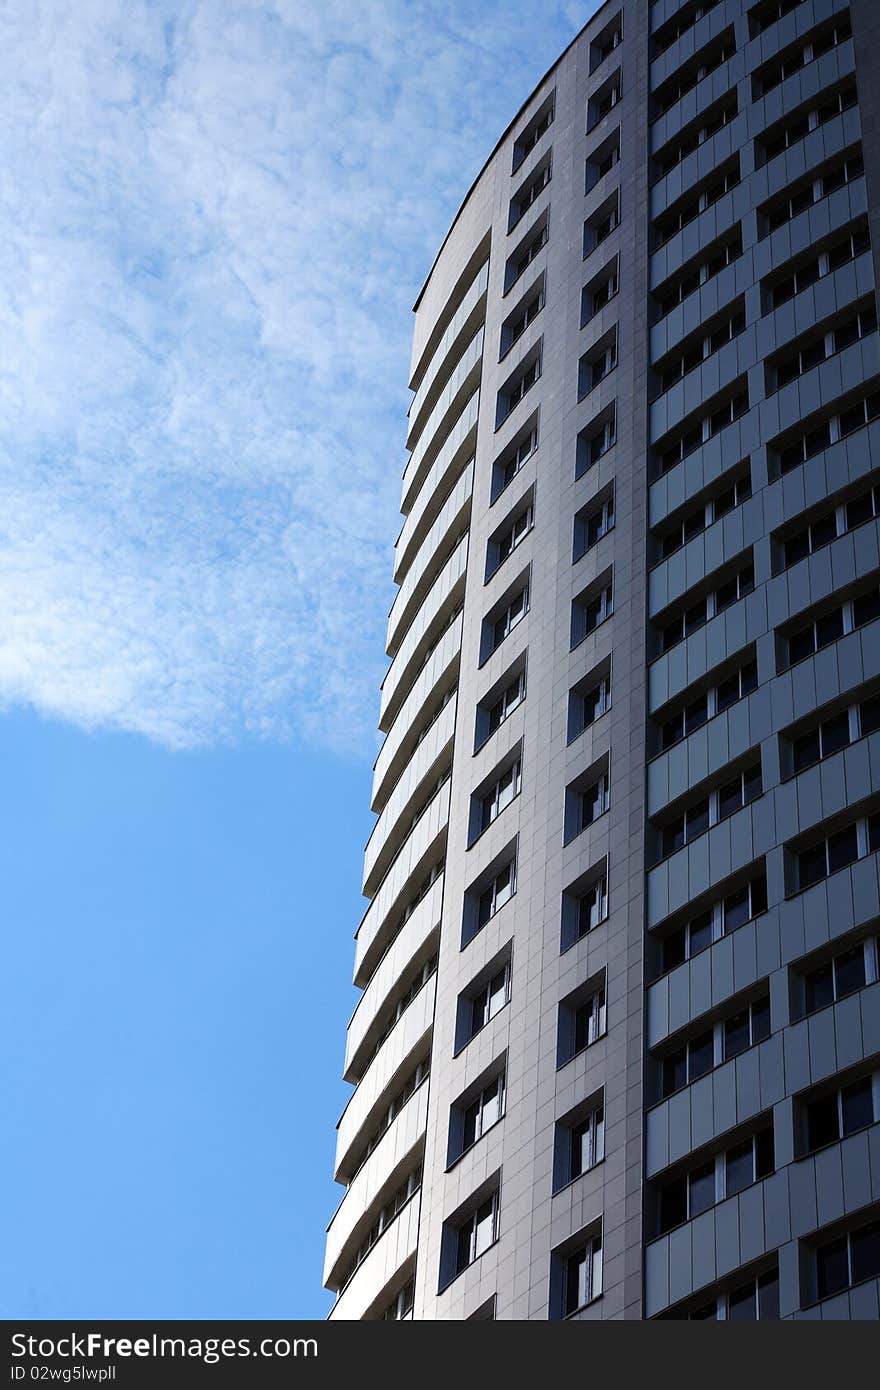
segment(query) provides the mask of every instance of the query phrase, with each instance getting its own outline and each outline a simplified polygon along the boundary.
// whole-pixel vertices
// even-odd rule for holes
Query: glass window
[[[785,568],[791,567],[811,553],[809,528],[807,527],[785,541],[784,548]]]
[[[767,910],[767,884],[766,877],[761,876],[751,882],[751,898],[752,916],[754,917],[759,915]]]
[[[745,1009],[725,1021],[724,1030],[724,1054],[725,1060],[735,1057],[750,1047],[750,1025],[749,1010]]]
[[[841,1108],[842,1130],[844,1136],[865,1128],[873,1123],[874,1117],[871,1077],[867,1077],[846,1087],[841,1092]]]
[[[585,1304],[588,1298],[587,1259],[587,1252],[583,1250],[578,1252],[567,1260],[565,1283],[566,1287],[565,1314],[569,1315]]]
[[[833,964],[829,962],[812,971],[805,977],[805,994],[806,1012],[810,1014],[834,1002],[834,991]]]
[[[666,938],[663,943],[663,973],[670,971],[686,959],[686,947],[687,935],[686,928],[681,928]]]
[[[607,914],[607,880],[603,877],[596,882],[578,901],[578,939],[604,921]]]
[[[721,713],[740,698],[739,689],[739,680],[738,675],[733,675],[720,683],[717,689],[717,704],[718,712]]]
[[[830,613],[818,619],[815,624],[817,648],[821,648],[836,640],[843,635],[843,613],[841,608],[836,608]]]
[[[501,1118],[503,1108],[504,1080],[503,1076],[499,1076],[484,1090],[482,1098],[482,1124],[481,1129],[483,1133]]]
[[[752,1005],[751,1012],[752,1042],[754,1045],[770,1036],[771,1029],[770,1022],[770,1003],[769,998],[765,998]]]
[[[834,959],[834,992],[836,998],[842,998],[861,988],[866,983],[865,954],[863,944],[859,945],[851,950],[841,954]]]
[[[694,1170],[688,1175],[688,1219],[692,1218],[714,1205],[716,1199],[715,1190],[715,1164],[712,1160]]]
[[[858,628],[880,617],[880,589],[874,589],[869,592],[855,598],[853,602],[853,625]]]
[[[712,1031],[710,1030],[691,1043],[689,1047],[689,1081],[694,1080],[710,1071],[714,1065],[714,1043]]]
[[[814,1151],[840,1139],[837,1092],[813,1101],[807,1106],[807,1123],[808,1151]]]
[[[701,1306],[689,1314],[689,1320],[718,1320],[719,1317],[717,1301],[713,1300]]]
[[[817,1252],[817,1289],[820,1300],[846,1289],[850,1285],[847,1241],[846,1237],[841,1237],[821,1247]]]
[[[608,805],[606,781],[603,777],[580,794],[578,808],[578,833],[591,824],[607,810]]]
[[[490,983],[488,993],[488,1018],[492,1018],[507,1001],[509,984],[509,966],[505,966],[502,970],[495,975]]]
[[[839,714],[824,722],[821,727],[822,758],[828,757],[848,745],[850,741],[849,730],[849,718],[848,711],[844,710]]]
[[[605,994],[601,989],[576,1010],[574,1017],[574,1056],[597,1040],[605,1032]]]
[[[864,737],[880,728],[880,695],[875,695],[861,702],[859,709],[859,723],[861,735]]]
[[[682,1177],[666,1185],[660,1192],[659,1215],[659,1228],[661,1233],[671,1230],[687,1221],[688,1217],[687,1184],[687,1177]]]
[[[732,1196],[751,1185],[755,1178],[754,1167],[754,1152],[753,1141],[750,1139],[731,1148],[726,1154],[726,1196]]]
[[[851,1235],[851,1256],[852,1282],[855,1284],[863,1280],[880,1275],[880,1222],[874,1221]]]
[[[731,1291],[728,1301],[728,1320],[757,1320],[756,1291],[754,1281],[750,1282]]]
[[[868,492],[858,497],[850,500],[846,505],[845,513],[846,517],[846,529],[851,530],[873,519],[874,512],[872,492]]]
[[[508,963],[479,991],[472,1001],[472,1023],[470,1037],[474,1035],[487,1024],[508,1001],[509,997],[510,971]]]
[[[824,842],[801,853],[798,858],[798,886],[802,890],[823,879],[827,876],[826,846]]]
[[[663,1092],[664,1097],[672,1094],[686,1085],[688,1080],[687,1055],[687,1048],[682,1048],[664,1059],[662,1080]]]
[[[855,862],[858,857],[858,843],[857,830],[854,825],[828,837],[828,864],[830,874]]]
[[[684,817],[680,817],[662,830],[661,853],[662,857],[669,857],[685,844]]]
[[[688,811],[685,816],[686,832],[686,838],[689,842],[709,828],[709,802],[707,798]]]
[[[762,794],[762,780],[760,763],[746,770],[743,775],[743,802],[748,804]]]
[[[708,696],[704,694],[688,704],[684,712],[684,732],[687,736],[708,721]]]
[[[694,956],[711,944],[713,932],[713,915],[711,909],[692,919],[688,925],[688,956]]]
[[[809,626],[791,635],[788,641],[788,649],[789,665],[793,666],[816,651],[816,639],[814,625],[810,624]]]
[[[779,1299],[778,1276],[777,1271],[774,1270],[758,1277],[758,1316],[760,1320],[779,1320]]]
[[[465,1110],[463,1122],[463,1152],[474,1144],[479,1136],[480,1106],[479,1099]]]
[[[747,886],[727,896],[724,900],[724,932],[728,933],[735,930],[749,920],[752,914],[750,896],[750,887]]]
[[[723,820],[736,812],[743,804],[743,784],[741,776],[722,786],[719,795],[719,820]]]
[[[492,1243],[495,1237],[496,1207],[496,1197],[494,1193],[476,1212],[474,1219],[473,1254],[472,1258],[475,1259],[485,1251]]]
[[[565,1265],[563,1312],[565,1316],[569,1316],[588,1303],[600,1291],[601,1281],[601,1245],[598,1238],[588,1242],[586,1246],[567,1258]]]
[[[593,1112],[584,1120],[571,1130],[571,1179],[576,1178],[599,1162],[603,1156],[603,1145],[604,1127],[603,1110],[599,1108]]]

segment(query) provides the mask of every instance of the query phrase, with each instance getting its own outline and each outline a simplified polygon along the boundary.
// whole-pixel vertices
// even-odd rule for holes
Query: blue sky
[[[5,73],[0,96],[0,873],[6,996],[1,1018],[4,1238],[0,1252],[0,1317],[323,1317],[329,1297],[319,1288],[324,1226],[341,1191],[331,1183],[333,1127],[347,1090],[339,1080],[365,837],[403,444],[412,303],[449,221],[490,147],[537,79],[596,7],[592,3],[248,0],[10,0],[0,11]]]

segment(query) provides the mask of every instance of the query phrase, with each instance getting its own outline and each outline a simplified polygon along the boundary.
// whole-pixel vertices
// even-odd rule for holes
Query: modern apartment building
[[[354,1088],[338,1126],[336,1177],[346,1190],[328,1229],[325,1275],[337,1319],[875,1318],[880,1314],[880,360],[875,293],[880,237],[880,5],[871,0],[607,0],[534,91],[492,153],[452,224],[416,305],[408,435],[380,727],[364,885],[369,904],[356,934],[355,981],[362,992],[348,1029],[344,1074]]]

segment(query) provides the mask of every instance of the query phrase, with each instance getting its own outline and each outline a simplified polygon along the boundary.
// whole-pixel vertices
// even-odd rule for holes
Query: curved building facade
[[[416,306],[408,437],[380,727],[364,885],[369,904],[356,934],[355,983],[363,990],[348,1029],[344,1075],[354,1088],[339,1123],[335,1175],[346,1190],[328,1229],[325,1277],[338,1319],[877,1318],[880,1268],[880,376],[875,281],[880,234],[880,12],[871,0],[608,0],[542,81],[492,153],[451,227]]]

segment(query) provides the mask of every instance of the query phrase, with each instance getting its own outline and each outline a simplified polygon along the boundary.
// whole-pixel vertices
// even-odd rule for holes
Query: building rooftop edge
[[[501,134],[470,185],[449,226],[420,289],[413,306],[413,313],[417,311],[445,247],[472,194],[503,143],[535,95],[581,38],[586,30],[606,7],[612,4],[615,0],[602,0],[602,2],[535,84]]]

